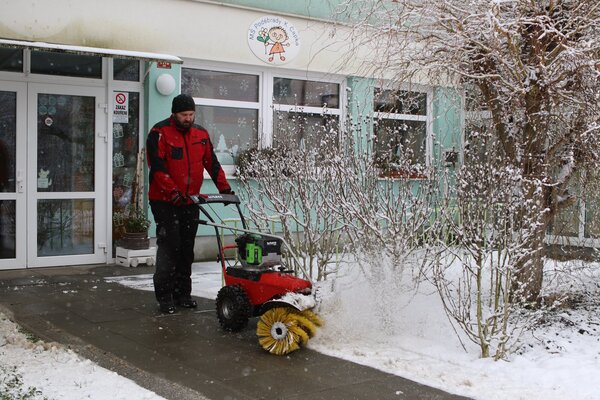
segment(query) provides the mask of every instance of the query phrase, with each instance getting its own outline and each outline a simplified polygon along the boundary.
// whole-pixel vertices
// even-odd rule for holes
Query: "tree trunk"
[[[529,251],[519,259],[516,265],[515,272],[513,276],[511,298],[512,302],[521,303],[534,303],[539,301],[543,279],[543,275],[544,259],[543,255],[544,249],[544,240],[545,234],[544,230],[539,230],[531,241],[530,246],[525,246]]]
[[[528,189],[521,213],[519,226],[520,230],[519,234],[523,236],[522,253],[516,263],[511,286],[511,301],[519,303],[534,303],[539,301],[543,280],[544,254],[546,231],[556,212],[557,208],[552,199],[552,187],[542,184],[545,180],[541,166],[534,163],[533,167],[535,175],[530,175],[528,179],[531,183],[539,178],[538,184],[532,184]]]

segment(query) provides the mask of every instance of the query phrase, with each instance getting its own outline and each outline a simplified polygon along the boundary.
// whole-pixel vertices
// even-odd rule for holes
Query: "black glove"
[[[220,192],[220,194],[236,195],[234,194],[236,193],[232,190],[230,189],[226,189]]]
[[[187,196],[178,191],[174,191],[171,197],[171,203],[176,206],[180,206],[187,205],[189,202]]]

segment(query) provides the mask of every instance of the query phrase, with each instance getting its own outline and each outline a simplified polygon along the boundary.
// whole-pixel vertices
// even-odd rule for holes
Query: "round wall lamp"
[[[172,94],[176,86],[176,82],[172,75],[164,73],[157,78],[156,83],[156,88],[159,93],[166,96]]]

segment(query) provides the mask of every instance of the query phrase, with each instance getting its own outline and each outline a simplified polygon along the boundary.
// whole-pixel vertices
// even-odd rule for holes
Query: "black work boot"
[[[161,312],[167,314],[171,314],[175,313],[176,310],[174,302],[171,300],[172,301],[167,301],[159,302],[159,308]]]
[[[197,306],[197,302],[193,299],[190,296],[189,298],[179,299],[176,301],[176,305],[185,308],[196,308]]]

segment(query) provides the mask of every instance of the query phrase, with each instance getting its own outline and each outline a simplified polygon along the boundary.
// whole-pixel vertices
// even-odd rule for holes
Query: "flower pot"
[[[120,240],[120,246],[127,249],[136,250],[148,249],[150,246],[148,235],[146,230],[146,232],[125,232],[123,236]]]

